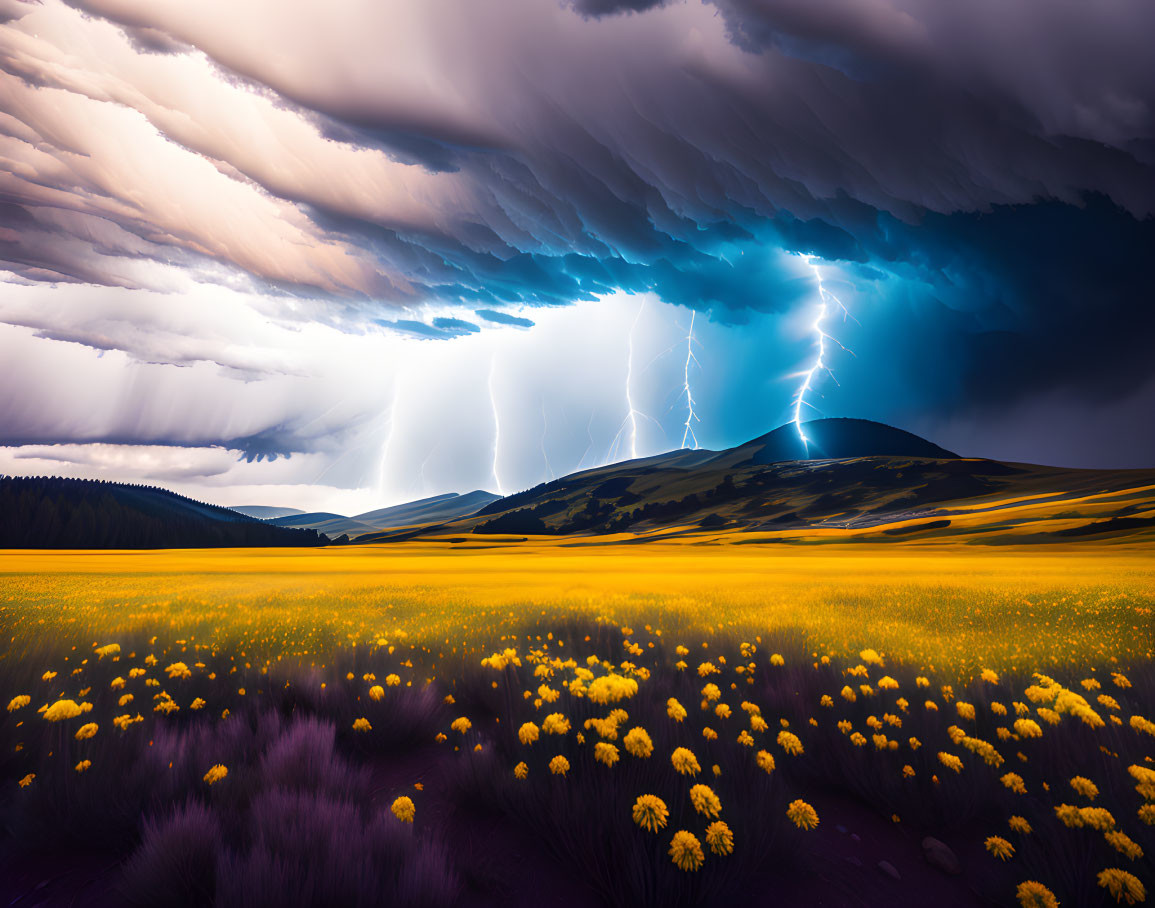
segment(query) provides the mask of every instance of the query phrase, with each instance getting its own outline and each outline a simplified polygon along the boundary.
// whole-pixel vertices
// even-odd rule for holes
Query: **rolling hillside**
[[[450,539],[534,535],[571,536],[626,536],[640,541],[676,538],[706,542],[839,542],[866,539],[912,542],[945,541],[990,544],[1155,538],[1155,470],[1079,470],[960,458],[910,433],[862,420],[816,420],[803,426],[812,442],[811,459],[775,460],[780,454],[801,453],[795,427],[786,426],[737,447],[720,452],[684,450],[577,473],[493,502],[472,516],[425,528],[361,537],[360,542],[422,537]]]
[[[370,511],[349,517],[335,513],[321,512],[307,513],[290,509],[270,508],[269,511],[292,511],[286,514],[268,515],[266,522],[276,526],[311,529],[334,538],[344,534],[352,538],[388,529],[449,521],[471,515],[490,503],[499,500],[498,496],[481,489],[464,494],[449,493]],[[246,508],[247,513],[256,508]]]
[[[272,526],[223,507],[202,503],[159,488],[98,481],[47,477],[0,477],[0,548],[85,549],[135,549],[267,546],[313,546],[327,544],[330,540],[312,530],[288,529]]]

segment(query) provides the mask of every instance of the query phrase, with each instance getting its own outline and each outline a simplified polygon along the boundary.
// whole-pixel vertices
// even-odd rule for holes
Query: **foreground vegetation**
[[[982,554],[956,551],[757,552],[681,547],[584,551],[524,546],[448,553],[430,548],[276,554],[244,552],[2,556],[0,711],[0,801],[5,833],[0,870],[32,867],[49,879],[95,863],[86,883],[56,882],[63,903],[162,905],[718,904],[726,900],[850,904],[1135,904],[1146,899],[1155,839],[1155,673],[1151,665],[1151,567],[1143,553]]]

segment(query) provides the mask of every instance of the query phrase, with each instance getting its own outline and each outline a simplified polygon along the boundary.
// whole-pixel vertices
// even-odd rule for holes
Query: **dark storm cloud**
[[[910,328],[934,339],[944,398],[987,400],[1061,382],[1093,395],[1128,385],[1142,369],[1138,337],[1150,334],[1152,287],[1140,261],[1151,251],[1155,187],[1155,6],[1141,0],[1094,5],[1068,0],[943,4],[926,0],[698,0],[665,4],[639,0],[509,1],[498,12],[455,0],[365,7],[341,2],[290,12],[270,1],[246,4],[73,0],[72,9],[49,0],[0,41],[0,77],[5,78],[0,153],[15,165],[0,186],[0,255],[23,279],[153,287],[157,265],[198,274],[208,261],[290,294],[354,302],[382,324],[422,337],[447,339],[479,328],[468,321],[392,319],[370,310],[428,302],[464,304],[491,323],[504,305],[560,305],[617,291],[646,292],[737,324],[756,311],[784,312],[811,293],[784,252],[807,253],[842,265],[856,280],[924,299]]]

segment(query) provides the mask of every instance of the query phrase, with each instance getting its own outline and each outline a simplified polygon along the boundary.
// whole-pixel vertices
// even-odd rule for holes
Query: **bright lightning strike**
[[[494,431],[492,465],[492,473],[498,494],[503,497],[505,496],[499,473],[499,466],[501,433],[500,418],[494,388],[495,360],[491,360],[488,381],[488,388],[494,424]]]
[[[620,441],[623,432],[627,433],[629,441],[630,459],[638,459],[638,418],[653,419],[635,407],[632,394],[633,388],[634,356],[634,334],[645,307],[645,300],[643,300],[636,315],[628,336],[627,361],[627,370],[625,384],[625,397],[627,412],[620,427],[611,444],[610,452],[611,460]]]
[[[828,340],[852,355],[854,354],[836,339],[825,331],[824,324],[829,313],[829,303],[834,302],[842,311],[845,319],[849,314],[839,298],[825,287],[821,271],[814,263],[812,256],[804,255],[804,259],[816,277],[819,295],[819,304],[818,313],[812,327],[817,339],[817,356],[808,370],[802,374],[803,381],[794,398],[794,409],[792,421],[806,450],[810,441],[802,428],[802,414],[804,406],[816,410],[815,406],[806,400],[807,393],[814,390],[818,378],[824,373],[838,384],[826,361]]]
[[[693,352],[694,334],[693,334],[696,312],[692,310],[690,324],[686,339],[686,357],[684,367],[684,384],[683,391],[685,396],[687,412],[684,428],[684,432],[681,447],[686,449],[688,441],[692,441],[694,451],[700,447],[692,425],[694,421],[700,421],[695,412],[689,373],[691,363],[699,364]]]

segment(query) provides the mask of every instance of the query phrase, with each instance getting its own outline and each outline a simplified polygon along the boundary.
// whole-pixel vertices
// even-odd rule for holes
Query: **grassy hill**
[[[419,530],[360,537],[362,542],[429,536],[486,535],[629,536],[639,541],[678,537],[704,542],[824,542],[875,539],[1003,544],[1155,537],[1155,470],[1080,470],[961,458],[908,433],[860,420],[821,420],[805,424],[808,437],[822,440],[823,459],[770,460],[801,445],[792,425],[722,452],[685,450],[576,473],[491,503],[475,515]]]
[[[98,481],[49,477],[0,477],[0,548],[76,549],[122,549],[275,546],[312,546],[328,544],[329,539],[312,530],[288,529],[272,526],[229,509],[202,503],[159,488]]]

